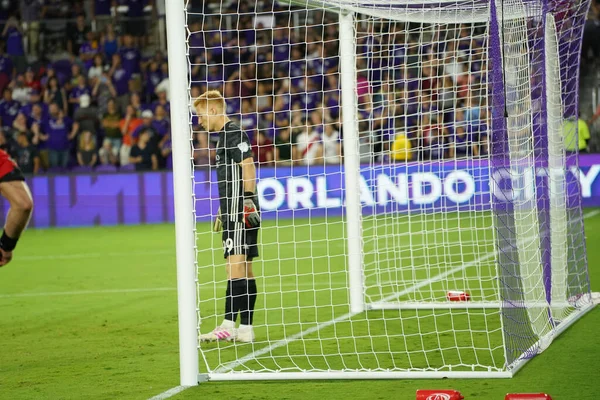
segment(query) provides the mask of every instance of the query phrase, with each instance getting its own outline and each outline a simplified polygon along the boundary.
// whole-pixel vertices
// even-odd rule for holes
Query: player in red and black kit
[[[12,260],[14,250],[18,240],[28,223],[33,209],[33,201],[30,191],[20,170],[17,165],[4,150],[0,150],[0,195],[9,201],[10,207],[5,221],[4,230],[0,239],[0,267],[4,266]]]

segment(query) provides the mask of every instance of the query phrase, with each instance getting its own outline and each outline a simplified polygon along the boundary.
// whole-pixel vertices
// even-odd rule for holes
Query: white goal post
[[[251,2],[208,0],[201,11],[179,1],[166,1],[173,152],[181,385],[191,386],[205,380],[451,378],[511,378],[527,361],[547,348],[555,337],[594,307],[588,276],[577,154],[566,152],[567,129],[576,129],[579,55],[583,23],[590,0],[566,3],[547,0],[304,0]],[[198,343],[198,332],[210,330],[222,319],[226,281],[221,236],[211,231],[211,220],[217,215],[218,197],[212,135],[196,125],[192,107],[194,98],[209,88],[223,92],[230,116],[250,136],[257,169],[257,195],[263,216],[259,239],[259,257],[252,262],[258,288],[253,344],[233,341]]]

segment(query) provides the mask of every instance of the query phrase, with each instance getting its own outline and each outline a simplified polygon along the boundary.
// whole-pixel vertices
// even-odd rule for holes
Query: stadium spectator
[[[71,107],[71,114],[75,113],[79,109],[81,100],[81,96],[85,95],[89,96],[91,95],[91,91],[87,85],[86,78],[82,75],[80,75],[77,80],[77,84],[71,90],[69,96],[69,103]]]
[[[74,87],[77,86],[80,77],[85,77],[85,76],[82,71],[81,65],[77,63],[73,63],[72,65],[71,63],[71,74],[70,78],[71,79],[66,82],[66,90],[69,91]]]
[[[464,124],[456,124],[454,127],[454,132],[450,141],[448,149],[448,158],[464,158],[479,155],[479,147],[477,142],[473,140],[472,135],[467,132],[467,126]]]
[[[294,164],[307,165],[314,165],[318,160],[322,159],[323,152],[319,129],[311,129],[306,125],[296,137],[296,143],[293,149]]]
[[[83,130],[80,136],[77,151],[77,161],[79,166],[86,167],[92,167],[96,165],[97,161],[96,141],[94,136],[92,132],[88,130]]]
[[[166,113],[169,114],[170,112],[170,103],[169,103],[166,90],[158,90],[158,87],[156,92],[158,99],[153,102],[151,106],[154,111],[158,105],[162,106],[164,108]]]
[[[25,72],[24,76],[24,80],[25,86],[31,89],[31,90],[40,91],[41,89],[41,85],[40,81],[36,76],[36,74],[32,67],[28,67]]]
[[[88,33],[90,30],[86,24],[85,15],[80,13],[76,18],[75,24],[70,24],[67,30],[67,50],[72,56],[78,57],[80,53],[81,46],[86,42]]]
[[[403,162],[407,161],[412,160],[413,156],[411,149],[411,143],[407,136],[405,132],[401,131],[397,131],[393,139],[390,150],[390,160],[393,162]]]
[[[3,98],[0,102],[0,127],[12,127],[14,121],[18,114],[21,107],[20,102],[13,100],[12,95],[13,91],[7,87],[3,92]]]
[[[170,93],[169,89],[170,89],[168,73],[168,65],[165,61],[161,65],[161,71],[163,76],[163,80],[158,84],[155,90],[156,95],[161,99],[161,92],[164,100],[168,102],[170,98]]]
[[[80,98],[79,108],[75,112],[73,116],[74,121],[78,123],[81,132],[90,131],[95,137],[98,132],[98,111],[96,107],[91,104],[91,97],[87,94],[82,94]]]
[[[340,134],[333,123],[326,123],[324,126],[324,131],[322,135],[323,149],[323,156],[325,164],[340,164],[341,160],[342,151],[341,146],[341,139]]]
[[[25,81],[24,76],[21,74],[17,75],[16,79],[11,82],[8,86],[12,91],[12,99],[13,99],[22,105],[26,104],[28,102],[31,89],[25,85]]]
[[[28,122],[27,118],[24,113],[19,112],[12,124],[12,129],[4,129],[3,131],[8,134],[9,132],[11,137],[15,137],[19,134],[22,133],[28,136],[29,139],[32,140],[34,135],[31,129],[30,131],[30,125]]]
[[[5,44],[2,42],[0,42],[0,92],[3,93],[9,82],[14,78],[15,74],[15,70],[13,62],[10,56],[5,54]]]
[[[10,136],[7,132],[1,131],[0,132],[0,149],[4,151],[10,155],[11,156],[15,153],[15,149],[16,145],[11,135]]]
[[[93,58],[92,65],[88,68],[88,72],[87,76],[89,81],[92,86],[94,86],[99,78],[101,77],[104,72],[104,67],[103,58],[101,54],[96,54]]]
[[[138,139],[142,132],[148,133],[149,137],[148,143],[154,150],[158,149],[159,141],[160,143],[161,138],[156,129],[154,125],[154,116],[151,110],[144,110],[141,114],[142,122],[132,133],[132,137],[136,140]]]
[[[155,109],[153,119],[151,125],[154,130],[157,134],[160,142],[159,145],[162,145],[163,141],[167,140],[170,133],[170,122],[166,114],[165,108],[159,105]]]
[[[588,125],[581,117],[578,118],[570,117],[565,119],[563,125],[564,143],[566,151],[572,153],[578,152],[581,153],[586,153],[589,139],[590,139],[590,133]]]
[[[2,33],[2,37],[6,44],[6,53],[10,56],[17,71],[17,73],[23,73],[27,67],[27,59],[26,59],[23,41],[23,35],[19,21],[13,16],[7,20]]]
[[[132,146],[134,142],[133,133],[143,122],[141,118],[138,117],[135,109],[130,105],[126,109],[125,117],[121,120],[119,124],[122,136],[122,143],[119,154],[120,154],[120,162],[121,166],[129,164],[129,157]]]
[[[94,0],[94,4],[91,8],[91,14],[90,16],[94,27],[94,31],[99,32],[103,32],[112,20],[112,16],[111,9],[113,4],[113,0]]]
[[[288,122],[287,124],[283,124],[281,128],[276,130],[275,141],[274,140],[275,159],[276,163],[284,165],[291,165],[292,161],[292,144],[291,129]]]
[[[43,95],[44,102],[48,105],[54,103],[58,105],[59,109],[61,109],[65,115],[68,113],[68,107],[67,96],[66,92],[64,88],[59,86],[58,78],[54,76],[49,78],[47,87],[44,91],[44,97]]]
[[[69,151],[71,147],[71,142],[76,136],[78,129],[78,124],[73,122],[69,117],[65,116],[56,103],[50,104],[50,118],[47,120],[41,130],[47,135],[46,144],[49,151],[49,164],[50,168],[66,168],[69,161]]]
[[[155,100],[158,97],[155,93],[156,88],[160,83],[163,79],[163,74],[159,67],[159,65],[155,60],[151,60],[148,65],[144,75],[145,75],[144,82],[144,90],[145,100],[148,104]]]
[[[211,152],[209,141],[209,134],[205,131],[198,131],[194,129],[194,150],[193,152],[194,166],[204,168],[210,166],[212,161]]]
[[[109,23],[103,31],[100,41],[101,52],[103,53],[107,60],[111,60],[114,54],[118,54],[120,42],[119,38],[116,34],[113,25]]]
[[[36,89],[32,89],[30,92],[29,100],[26,104],[22,106],[19,112],[22,112],[28,118],[32,117],[31,116],[34,105],[37,105],[41,107],[44,115],[47,115],[48,111],[48,105],[41,101],[41,97],[40,92]]]
[[[158,170],[158,160],[155,149],[150,143],[151,137],[149,129],[143,129],[140,134],[138,142],[132,147],[129,158],[129,162],[135,165],[135,171],[143,171]]]
[[[42,103],[40,104],[34,104],[30,115],[27,119],[27,125],[31,130],[34,125],[41,126],[47,117],[47,111],[45,114],[42,106],[46,105]]]
[[[90,31],[86,33],[86,40],[80,45],[79,52],[79,58],[83,64],[86,69],[88,70],[94,66],[94,59],[96,55],[99,55],[99,43],[94,32]]]
[[[96,79],[92,91],[92,96],[96,101],[97,107],[98,105],[98,110],[101,115],[106,113],[108,106],[108,102],[116,97],[117,92],[107,72],[103,72],[101,76]]]
[[[104,131],[105,137],[111,144],[111,148],[118,152],[121,146],[122,140],[122,134],[119,125],[121,119],[121,115],[117,107],[114,99],[109,99],[107,106],[107,111],[103,114],[102,121],[102,127]]]
[[[41,167],[41,163],[37,147],[31,144],[27,134],[22,132],[17,134],[16,139],[17,145],[13,152],[13,156],[21,171],[26,174],[39,174]]]
[[[45,12],[43,0],[20,0],[20,12],[24,28],[28,43],[28,51],[29,55],[37,59],[38,55],[38,48],[40,32],[40,20]]]
[[[123,67],[129,76],[140,73],[141,54],[138,48],[134,45],[134,41],[132,35],[125,35],[123,38],[123,44],[119,51],[121,58],[121,62]]]
[[[274,153],[274,148],[272,140],[268,138],[262,130],[255,130],[251,144],[254,161],[259,164],[263,166],[270,166],[273,162],[275,158]]]
[[[132,37],[132,42],[135,37],[135,45],[138,47],[144,46],[147,42],[146,38],[147,30],[146,22],[144,19],[144,9],[146,5],[152,6],[153,0],[124,0],[123,4],[127,6],[127,13],[126,11],[123,27],[125,28],[122,30]]]
[[[51,63],[46,66],[45,70],[42,70],[42,75],[41,75],[39,80],[42,88],[42,92],[46,89],[48,85],[48,81],[53,77],[57,77],[56,71],[53,65]]]
[[[100,165],[106,165],[117,166],[119,159],[119,150],[113,148],[111,140],[109,138],[105,138],[101,147],[98,152],[98,159]]]
[[[172,156],[172,148],[171,135],[169,134],[165,136],[165,140],[162,141],[160,147],[160,153],[162,161],[162,167],[171,170],[173,165]]]
[[[118,54],[114,54],[112,57],[112,63],[111,68],[108,75],[111,77],[117,96],[121,98],[122,96],[126,95],[129,89],[129,80],[131,76],[125,69],[122,65],[121,60],[121,56]],[[124,100],[118,100],[118,104],[122,104]]]

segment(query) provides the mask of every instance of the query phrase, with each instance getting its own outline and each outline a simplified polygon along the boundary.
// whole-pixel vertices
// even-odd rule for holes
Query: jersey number
[[[227,238],[224,242],[223,240],[223,245],[224,251],[228,252],[230,253],[233,249],[233,241],[231,238]]]

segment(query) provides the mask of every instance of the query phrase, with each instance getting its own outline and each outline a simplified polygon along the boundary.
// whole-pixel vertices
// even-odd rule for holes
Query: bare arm
[[[158,170],[158,160],[156,154],[152,154],[151,158],[152,164],[152,170]]]
[[[242,168],[242,176],[243,182],[244,192],[248,192],[255,193],[256,187],[256,171],[253,158],[252,157],[248,157],[239,164]]]

